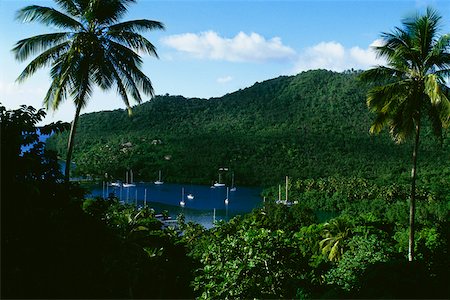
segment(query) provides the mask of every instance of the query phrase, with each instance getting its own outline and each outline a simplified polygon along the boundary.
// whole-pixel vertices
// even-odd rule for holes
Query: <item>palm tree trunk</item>
[[[77,104],[75,116],[73,122],[72,120],[71,128],[68,141],[67,152],[65,170],[65,182],[69,182],[70,176],[70,172],[71,160],[73,151],[74,143],[74,139],[76,131],[76,128],[78,121],[81,109],[81,104]]]
[[[413,153],[413,165],[411,175],[412,181],[411,185],[410,206],[409,234],[408,260],[413,262],[414,256],[414,244],[415,222],[415,193],[416,185],[417,163],[417,156],[419,144],[420,126],[420,115],[416,124],[415,133],[415,139]]]

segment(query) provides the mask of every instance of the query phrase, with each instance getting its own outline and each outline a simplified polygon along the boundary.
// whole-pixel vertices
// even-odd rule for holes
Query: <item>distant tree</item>
[[[65,99],[72,96],[76,109],[68,141],[65,174],[65,180],[68,182],[76,128],[81,109],[86,106],[92,94],[95,84],[104,90],[115,87],[131,114],[129,95],[140,104],[142,100],[140,92],[153,97],[153,89],[151,81],[141,70],[142,61],[139,52],[157,56],[155,47],[144,37],[139,32],[156,29],[165,29],[162,23],[145,19],[122,22],[118,22],[127,11],[127,6],[136,1],[132,0],[54,0],[62,10],[61,12],[53,8],[33,5],[22,8],[17,14],[17,19],[26,22],[37,22],[61,29],[61,31],[53,33],[38,35],[18,41],[13,50],[17,60],[23,61],[36,54],[37,55],[27,66],[17,79],[20,83],[32,75],[40,68],[51,66],[51,73],[52,82],[44,100],[45,107],[56,110]]]
[[[413,136],[414,142],[412,161],[410,208],[410,217],[409,224],[410,228],[408,257],[411,262],[414,258],[414,233],[415,197],[417,170],[417,160],[421,123],[422,119],[427,116],[436,135],[442,137],[442,128],[450,125],[450,103],[448,97],[449,88],[445,84],[450,74],[450,34],[440,35],[438,31],[441,18],[437,12],[429,8],[424,15],[418,15],[412,18],[404,20],[402,29],[397,27],[390,33],[382,33],[383,45],[374,48],[379,57],[386,58],[387,66],[380,66],[364,72],[360,77],[364,80],[385,83],[370,89],[367,95],[367,106],[377,115],[370,129],[370,133],[379,133],[384,127],[388,126],[393,139],[398,143],[402,142]]]

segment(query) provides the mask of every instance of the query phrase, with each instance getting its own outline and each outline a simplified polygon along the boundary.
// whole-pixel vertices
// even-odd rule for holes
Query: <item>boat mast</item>
[[[288,176],[286,176],[286,204],[288,201]]]
[[[281,185],[279,185],[278,202],[279,201],[280,203],[281,199]]]

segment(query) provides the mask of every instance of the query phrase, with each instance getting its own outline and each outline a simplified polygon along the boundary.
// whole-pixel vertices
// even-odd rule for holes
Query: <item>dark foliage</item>
[[[38,141],[38,129],[42,133],[49,133],[63,130],[67,124],[53,124],[39,128],[35,126],[46,115],[43,111],[24,106],[11,112],[0,106],[1,120],[1,186],[1,257],[2,263],[1,298],[190,298],[192,294],[189,284],[191,277],[191,267],[182,244],[177,245],[172,233],[161,230],[161,224],[150,214],[145,214],[132,208],[122,206],[112,199],[83,204],[84,192],[74,184],[64,183],[55,153],[43,149],[43,144]],[[28,151],[21,153],[21,146],[32,144]],[[129,222],[128,216],[133,216],[133,222]],[[175,283],[178,289],[171,288]]]

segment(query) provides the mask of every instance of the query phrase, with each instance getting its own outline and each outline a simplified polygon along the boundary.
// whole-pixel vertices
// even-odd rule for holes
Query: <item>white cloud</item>
[[[295,51],[291,48],[284,45],[279,37],[275,37],[270,39],[266,39],[262,36],[256,33],[247,34],[243,32],[239,32],[234,38],[227,38],[219,36],[215,31],[208,31],[197,34],[193,33],[187,33],[165,37],[160,41],[165,45],[178,51],[183,52],[197,58],[202,59],[221,60],[235,62],[260,62],[289,60],[295,58]]]
[[[233,77],[229,76],[226,76],[222,77],[217,78],[217,80],[216,81],[221,84],[227,83],[233,80]]]
[[[326,69],[334,71],[342,71],[353,68],[354,69],[366,69],[378,65],[386,64],[384,60],[376,57],[376,55],[372,48],[381,44],[382,40],[375,40],[369,47],[365,49],[358,47],[354,47],[347,49],[341,44],[335,41],[327,42],[322,42],[312,47],[307,48],[298,55],[298,59],[294,68],[294,73],[312,69]]]

